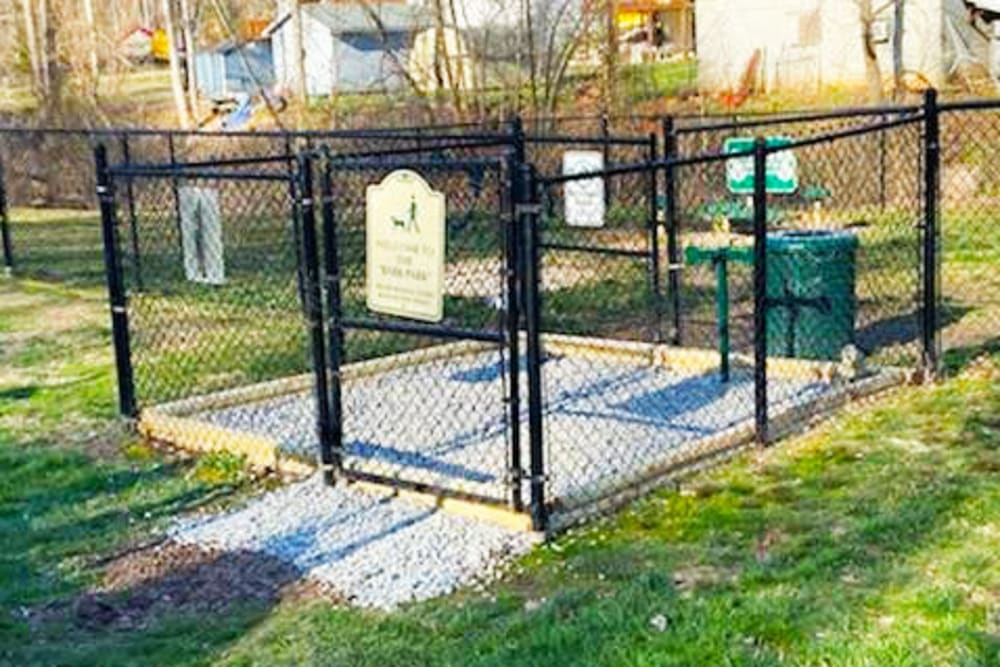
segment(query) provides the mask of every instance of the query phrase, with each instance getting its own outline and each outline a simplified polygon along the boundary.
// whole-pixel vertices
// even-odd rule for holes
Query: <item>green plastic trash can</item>
[[[773,232],[767,235],[767,353],[772,356],[822,360],[839,360],[844,347],[854,342],[856,308],[856,260],[858,241],[854,234],[841,231],[810,230]]]

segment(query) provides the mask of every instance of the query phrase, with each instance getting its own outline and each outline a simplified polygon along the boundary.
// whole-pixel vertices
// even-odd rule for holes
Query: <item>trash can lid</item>
[[[853,232],[842,230],[827,230],[816,229],[812,230],[784,230],[767,233],[767,247],[775,249],[808,249],[812,251],[823,249],[837,250],[842,249],[852,249],[858,246],[858,238]]]

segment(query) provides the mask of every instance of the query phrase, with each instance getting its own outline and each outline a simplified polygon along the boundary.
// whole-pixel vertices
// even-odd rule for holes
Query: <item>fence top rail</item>
[[[576,181],[646,172],[661,168],[666,164],[663,160],[649,160],[633,163],[622,163],[609,165],[602,169],[570,174],[548,175],[542,175],[538,177],[538,182],[544,187],[549,187]]]
[[[327,163],[332,170],[368,170],[372,171],[386,169],[422,169],[436,171],[458,171],[479,168],[501,169],[505,164],[505,159],[495,156],[487,156],[468,158],[423,158],[419,159],[407,158],[392,158],[388,159],[379,157],[366,158],[344,157],[332,155],[327,158]]]
[[[766,146],[766,153],[778,153],[783,151],[796,149],[872,133],[884,131],[924,121],[924,113],[912,113],[893,120],[876,123],[871,123],[841,130],[793,140],[789,143],[778,146]]]
[[[580,136],[551,134],[529,133],[524,136],[525,143],[533,144],[555,144],[610,145],[648,146],[650,140],[648,134],[643,136],[609,135],[586,135]]]
[[[658,168],[669,168],[726,161],[730,159],[754,156],[755,151],[750,149],[740,151],[726,152],[715,151],[654,161],[647,161],[612,165],[604,169],[578,173],[540,177],[539,181],[544,185],[551,186],[574,181],[613,176],[652,170]],[[768,146],[765,151],[769,154],[780,152],[887,130],[920,122],[924,117],[922,113],[913,113],[886,122],[870,123],[834,132],[825,133],[802,139],[780,146]]]
[[[1000,99],[996,98],[985,98],[970,100],[938,103],[938,109],[942,112],[968,111],[975,110],[1000,110]]]
[[[675,134],[681,135],[715,131],[736,130],[784,124],[808,123],[823,120],[831,120],[875,116],[903,115],[918,112],[923,108],[918,105],[892,105],[894,106],[849,108],[825,112],[805,113],[798,115],[788,115],[782,114],[771,117],[749,120],[741,120],[719,123],[709,123],[683,126],[675,128]]]
[[[236,180],[259,181],[282,181],[291,182],[295,175],[288,172],[238,171],[234,170],[203,168],[178,168],[169,164],[159,165],[145,165],[130,163],[123,163],[110,166],[107,172],[114,177],[141,178],[167,178],[191,180]]]
[[[86,128],[30,127],[1,125],[0,134],[46,134],[78,136],[82,138],[134,136],[141,137],[159,136],[170,137],[286,139],[368,139],[380,141],[394,140],[413,141],[452,138],[464,138],[495,139],[511,136],[511,132],[504,130],[490,131],[478,130],[474,132],[464,131],[462,127],[452,126],[404,128],[383,128],[328,130],[265,130],[259,131],[237,130],[188,130],[172,128]]]
[[[497,147],[511,145],[509,137],[498,137],[491,139],[475,139],[448,143],[444,142],[399,148],[386,148],[370,150],[361,150],[339,151],[326,144],[312,147],[310,150],[314,156],[321,157],[348,159],[373,158],[381,156],[388,156],[427,153],[450,150]]]

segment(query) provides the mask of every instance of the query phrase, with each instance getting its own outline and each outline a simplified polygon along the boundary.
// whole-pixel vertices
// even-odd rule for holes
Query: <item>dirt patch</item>
[[[157,618],[178,614],[217,613],[235,605],[254,604],[273,606],[285,600],[337,599],[331,590],[318,582],[303,578],[300,571],[286,563],[260,553],[245,551],[222,552],[184,544],[167,542],[120,557],[108,564],[100,585],[73,598],[52,603],[31,612],[32,626],[36,629],[53,622],[68,621],[81,628],[90,630],[142,628]]]

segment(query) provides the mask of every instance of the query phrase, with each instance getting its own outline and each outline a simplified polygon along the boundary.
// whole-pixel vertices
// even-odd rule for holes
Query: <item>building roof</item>
[[[334,34],[351,33],[375,33],[384,30],[388,32],[414,32],[430,27],[432,23],[430,15],[418,7],[408,4],[379,2],[363,6],[357,3],[340,3],[334,4],[320,3],[301,5],[301,11],[327,28]],[[270,36],[289,19],[290,15],[287,11],[275,19],[263,32],[264,37]]]

